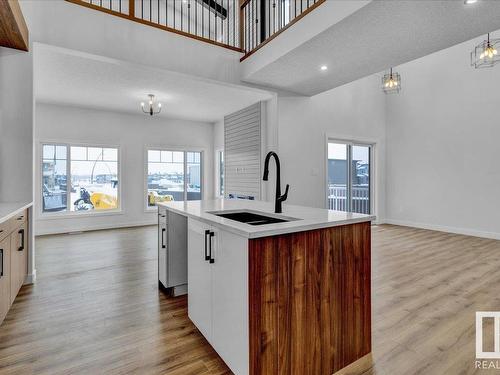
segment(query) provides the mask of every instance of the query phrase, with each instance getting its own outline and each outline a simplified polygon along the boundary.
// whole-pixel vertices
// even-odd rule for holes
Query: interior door
[[[210,226],[192,219],[188,219],[188,315],[191,320],[205,337],[211,342],[212,326],[212,290],[211,286],[212,282],[212,276],[210,264],[206,257],[208,254],[210,243]]]

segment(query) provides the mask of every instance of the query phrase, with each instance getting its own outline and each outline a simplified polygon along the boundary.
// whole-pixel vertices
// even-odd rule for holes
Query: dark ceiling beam
[[[223,19],[227,19],[228,10],[221,5],[220,3],[215,0],[196,0],[196,1],[209,10],[216,14]]]
[[[26,51],[29,49],[29,36],[28,29],[21,10],[18,0],[0,0],[0,46]]]

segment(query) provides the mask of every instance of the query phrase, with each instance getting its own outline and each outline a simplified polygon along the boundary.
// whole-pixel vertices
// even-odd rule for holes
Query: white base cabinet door
[[[236,235],[190,218],[188,222],[188,314],[191,320],[197,327],[228,366],[237,375],[248,375],[249,371],[248,267],[248,239]]]
[[[248,306],[248,239],[226,231],[214,230],[216,242],[214,261],[212,265],[212,318],[213,326],[212,335],[213,347],[234,373],[240,375],[247,375],[249,371],[249,329]]]
[[[205,337],[209,341],[211,340],[212,328],[212,300],[211,289],[212,270],[206,257],[206,250],[208,246],[210,227],[200,222],[189,219],[188,222],[188,315],[191,320]]]

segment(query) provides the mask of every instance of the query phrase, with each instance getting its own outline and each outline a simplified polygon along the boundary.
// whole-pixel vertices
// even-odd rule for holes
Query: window
[[[218,150],[216,153],[217,162],[216,175],[217,186],[216,187],[217,196],[222,197],[224,196],[224,153],[222,150]]]
[[[46,212],[67,211],[67,146],[61,145],[48,144],[42,146],[42,211]]]
[[[372,210],[372,201],[371,197],[372,145],[367,145],[348,143],[342,143],[328,142],[328,184],[327,188],[328,194],[328,208],[334,210],[370,214]]]
[[[80,146],[63,144],[43,144],[42,149],[42,209],[43,213],[52,212],[60,212],[67,211],[71,212],[115,210],[119,208],[118,193],[118,149],[109,147]]]
[[[71,178],[70,211],[111,210],[118,208],[118,148],[86,147],[72,146],[71,151],[70,172]]]
[[[148,149],[147,154],[147,207],[153,207],[157,202],[168,201],[201,200],[202,196],[202,160],[201,152],[193,151],[181,151]]]

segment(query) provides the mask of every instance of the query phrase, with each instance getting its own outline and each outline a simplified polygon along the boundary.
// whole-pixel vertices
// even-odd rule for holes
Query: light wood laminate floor
[[[139,374],[202,375],[231,373],[187,318],[187,298],[166,298],[157,288],[156,227],[138,228],[91,232],[82,234],[37,237],[37,285],[23,287],[0,330],[0,374]],[[500,311],[500,241],[483,239],[387,225],[373,228],[373,366],[362,374],[394,375],[421,374],[431,375],[480,373],[474,368],[475,352],[475,311]],[[496,370],[485,370],[484,374],[495,374]]]

